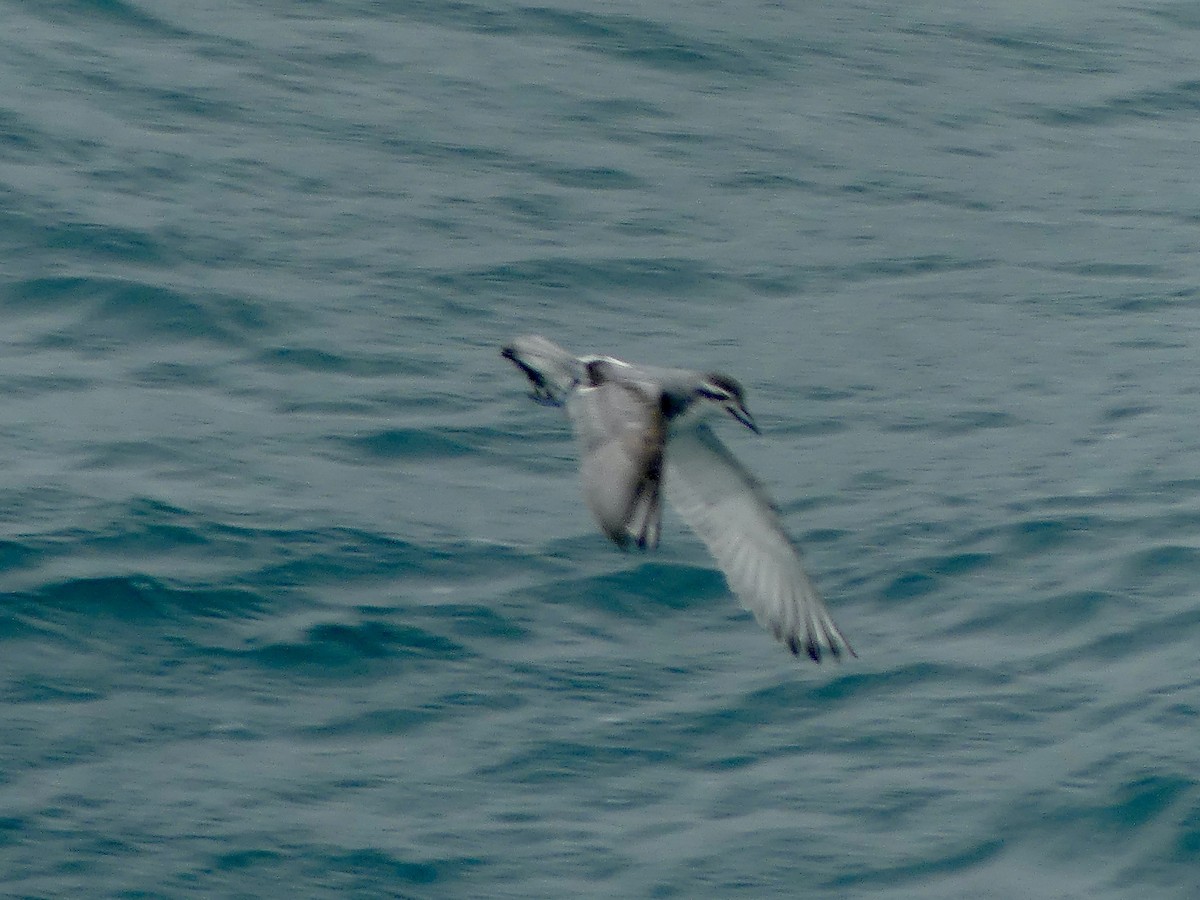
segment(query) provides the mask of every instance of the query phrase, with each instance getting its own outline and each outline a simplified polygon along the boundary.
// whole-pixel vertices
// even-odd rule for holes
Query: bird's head
[[[718,373],[710,373],[705,375],[695,392],[698,399],[704,401],[725,412],[757,434],[759,430],[746,407],[743,389],[739,383],[731,377]]]

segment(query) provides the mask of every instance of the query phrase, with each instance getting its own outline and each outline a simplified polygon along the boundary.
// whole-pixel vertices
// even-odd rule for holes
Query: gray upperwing
[[[592,387],[580,387],[570,395],[567,405],[581,449],[581,473],[585,500],[603,530],[614,542],[623,547],[632,541],[641,548],[656,546],[659,540],[661,516],[660,497],[665,426],[657,399],[633,384],[611,381]]]
[[[666,451],[668,499],[711,552],[740,603],[796,655],[802,650],[815,661],[820,661],[823,649],[835,656],[855,653],[834,623],[816,589],[801,565],[797,550],[783,528],[778,513],[758,482],[733,456],[705,424],[673,434]]]

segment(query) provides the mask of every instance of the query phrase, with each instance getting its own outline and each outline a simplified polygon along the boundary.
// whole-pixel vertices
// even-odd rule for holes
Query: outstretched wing
[[[666,479],[668,499],[708,548],[740,603],[796,655],[802,650],[817,663],[824,653],[856,655],[833,621],[817,591],[801,565],[798,552],[783,529],[778,514],[754,477],[741,465],[705,424],[673,434],[666,452]]]
[[[661,517],[660,495],[665,427],[658,399],[634,384],[618,382],[606,382],[597,386],[581,387],[570,394],[567,405],[581,449],[581,473],[585,500],[604,532],[622,548],[632,541],[640,548],[658,546]]]

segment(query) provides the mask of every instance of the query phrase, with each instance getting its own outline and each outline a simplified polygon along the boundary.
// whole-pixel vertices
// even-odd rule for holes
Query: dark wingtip
[[[786,644],[791,653],[795,656],[799,658],[801,649],[814,662],[819,664],[821,661],[821,650],[820,645],[810,637],[806,638],[802,643],[796,634],[789,634],[786,639]]]
[[[605,534],[620,550],[625,551],[629,550],[630,544],[630,536],[623,530],[611,530],[603,528]]]
[[[551,406],[562,406],[560,399],[541,373],[522,360],[514,347],[505,345],[500,351],[500,355],[514,364],[528,379],[534,388],[529,397],[540,404]]]
[[[813,636],[806,636],[802,642],[797,635],[791,634],[784,638],[777,634],[778,638],[784,642],[793,655],[799,657],[802,650],[813,662],[821,664],[826,655],[841,663],[843,656],[857,658],[858,655],[851,645],[843,638],[836,640],[831,636],[828,641],[828,647],[824,648]]]

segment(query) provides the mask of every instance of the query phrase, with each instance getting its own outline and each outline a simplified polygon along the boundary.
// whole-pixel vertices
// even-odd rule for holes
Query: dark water
[[[0,483],[0,893],[17,897],[162,896],[1108,898],[1200,896],[1200,610],[1195,587],[1200,567],[1200,178],[1200,17],[1193,3],[904,4],[642,3],[62,2],[0,2],[0,442],[6,467]],[[743,380],[765,437],[726,435],[771,489],[860,660],[827,668],[798,664],[731,601],[700,544],[671,518],[659,553],[645,558],[613,551],[582,510],[566,422],[528,401],[497,345],[523,331],[639,360],[725,369]]]

